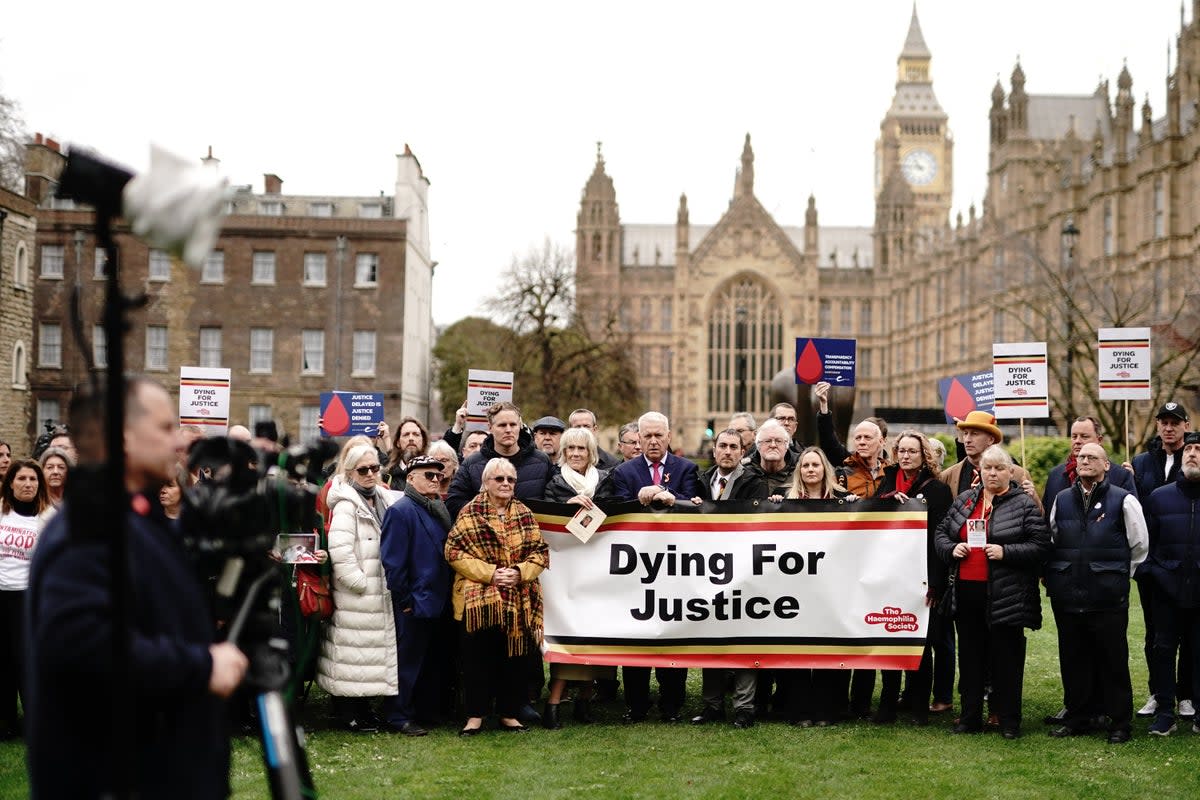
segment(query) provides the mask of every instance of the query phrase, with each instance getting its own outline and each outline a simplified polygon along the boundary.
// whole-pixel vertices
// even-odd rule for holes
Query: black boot
[[[577,721],[583,724],[589,724],[594,722],[594,718],[590,715],[590,700],[577,698],[574,705],[573,718]]]
[[[544,705],[541,722],[546,729],[557,730],[563,728],[559,716],[559,704],[552,704],[547,701]]]

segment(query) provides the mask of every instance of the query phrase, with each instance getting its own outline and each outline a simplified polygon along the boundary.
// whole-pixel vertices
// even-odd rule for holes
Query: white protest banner
[[[469,369],[467,391],[467,430],[487,429],[486,410],[496,402],[512,401],[514,380],[512,372]]]
[[[223,436],[227,434],[230,403],[231,370],[227,368],[208,368],[180,366],[179,425],[195,425],[201,427],[206,436]]]
[[[1100,400],[1151,400],[1151,330],[1147,327],[1133,328],[1101,328],[1098,332],[1098,375]]]
[[[993,414],[998,419],[1009,419],[1043,417],[1049,416],[1047,357],[1046,342],[1029,342],[1025,343],[993,343],[993,379],[994,399]]]
[[[540,577],[544,600],[544,654],[548,661],[565,663],[746,668],[793,667],[915,669],[919,664],[927,632],[926,583],[926,511],[916,498],[903,505],[890,501],[786,501],[781,505],[752,502],[708,503],[661,512],[612,513],[586,544],[565,530],[575,507],[530,502],[551,552],[550,566]]]

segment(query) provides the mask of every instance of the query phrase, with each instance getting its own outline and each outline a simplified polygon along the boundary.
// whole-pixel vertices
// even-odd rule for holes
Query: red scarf
[[[1069,485],[1074,485],[1077,479],[1076,470],[1076,457],[1072,454],[1065,463],[1064,467],[1065,475]]]
[[[896,475],[896,492],[908,495],[915,479],[917,472],[911,479],[907,477],[903,469],[898,468]]]

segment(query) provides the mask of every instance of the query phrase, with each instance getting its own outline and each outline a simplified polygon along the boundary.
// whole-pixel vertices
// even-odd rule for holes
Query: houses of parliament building
[[[1195,345],[1200,286],[1195,266],[1200,234],[1200,0],[1193,0],[1192,19],[1178,31],[1176,65],[1167,80],[1167,107],[1156,116],[1148,100],[1136,109],[1129,70],[1121,69],[1114,96],[1106,79],[1090,95],[1028,95],[1022,68],[1016,65],[1007,88],[998,80],[991,94],[988,178],[984,204],[951,222],[953,140],[948,117],[935,95],[930,56],[915,10],[900,54],[895,95],[882,120],[876,148],[875,218],[873,227],[821,227],[815,199],[810,196],[803,226],[781,225],[754,196],[755,156],[747,134],[731,203],[716,224],[692,224],[685,195],[680,196],[674,225],[622,222],[614,182],[600,153],[582,194],[576,228],[577,310],[592,331],[610,322],[632,337],[644,404],[670,415],[678,444],[696,442],[709,418],[722,425],[734,411],[748,410],[761,419],[771,406],[771,377],[794,366],[796,336],[856,338],[858,355],[855,418],[886,410],[890,422],[901,423],[940,415],[939,378],[990,369],[992,342],[1047,340],[1052,364],[1065,358],[1064,330],[1089,331],[1108,326],[1152,326],[1156,352]],[[1088,413],[1056,402],[1076,381],[1094,381],[1094,351],[1080,335],[1075,376],[1051,377],[1052,412],[1060,425],[1065,412]],[[1195,380],[1180,399],[1196,410]],[[1078,327],[1066,320],[1075,314],[1089,318]]]

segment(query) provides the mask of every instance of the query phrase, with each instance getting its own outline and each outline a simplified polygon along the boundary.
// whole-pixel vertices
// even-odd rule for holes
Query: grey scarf
[[[441,526],[444,531],[448,532],[453,524],[448,509],[440,498],[431,499],[422,495],[413,488],[411,484],[406,484],[403,494],[415,502],[434,518]]]

